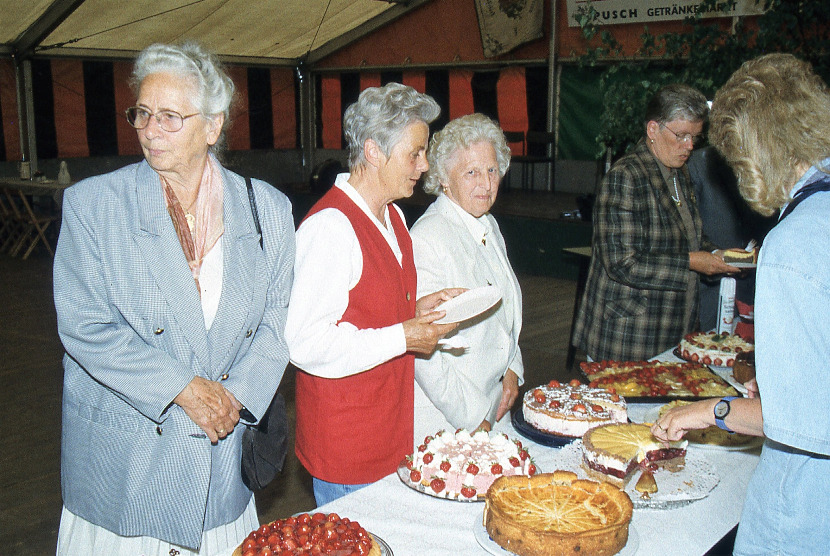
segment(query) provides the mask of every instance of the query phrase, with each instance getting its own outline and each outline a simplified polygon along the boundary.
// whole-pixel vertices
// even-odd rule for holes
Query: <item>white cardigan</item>
[[[433,434],[442,428],[453,431],[457,428],[475,429],[486,418],[493,424],[502,394],[501,379],[509,367],[523,383],[524,370],[518,342],[522,321],[522,300],[520,287],[507,258],[504,240],[495,219],[488,213],[477,220],[464,212],[445,195],[441,194],[412,227],[411,234],[418,277],[418,297],[449,287],[474,288],[491,284],[502,287],[502,300],[495,307],[472,319],[464,322],[450,335],[461,335],[470,347],[464,350],[437,349],[430,358],[415,357],[415,445],[419,444],[427,434]],[[486,245],[472,234],[477,226],[482,231],[489,228]]]

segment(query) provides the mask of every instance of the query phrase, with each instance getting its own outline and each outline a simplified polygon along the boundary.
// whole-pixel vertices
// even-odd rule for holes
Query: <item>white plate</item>
[[[497,287],[493,286],[484,286],[468,290],[436,307],[435,310],[442,310],[446,311],[446,315],[441,319],[434,321],[438,324],[444,324],[461,322],[469,319],[485,311],[494,305],[501,299],[501,295]]]
[[[486,492],[478,493],[475,498],[467,498],[458,493],[451,494],[447,489],[438,494],[427,486],[419,482],[417,483],[412,481],[409,476],[410,471],[405,464],[400,464],[397,470],[397,474],[399,478],[407,487],[427,495],[437,498],[462,502],[484,502]]]
[[[504,549],[491,539],[483,523],[483,514],[476,517],[474,525],[474,535],[479,545],[483,548],[490,554],[497,556],[514,556],[514,553]],[[620,552],[616,556],[631,556],[635,555],[639,546],[639,537],[635,529],[629,525],[629,534],[627,543]]]

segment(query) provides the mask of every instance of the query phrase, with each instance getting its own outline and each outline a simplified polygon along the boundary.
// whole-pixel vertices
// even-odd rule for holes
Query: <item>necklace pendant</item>
[[[195,216],[189,213],[186,213],[185,216],[190,233],[193,234],[195,231]]]

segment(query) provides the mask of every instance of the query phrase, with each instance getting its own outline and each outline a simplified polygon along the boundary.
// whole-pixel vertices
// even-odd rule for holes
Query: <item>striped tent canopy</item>
[[[131,58],[146,45],[155,42],[198,41],[224,58],[249,63],[258,61],[272,65],[283,61],[286,65],[295,65],[298,58],[321,57],[425,3],[429,0],[249,0],[48,0],[0,0],[0,11],[3,15],[0,27],[0,55],[29,55],[118,58]]]

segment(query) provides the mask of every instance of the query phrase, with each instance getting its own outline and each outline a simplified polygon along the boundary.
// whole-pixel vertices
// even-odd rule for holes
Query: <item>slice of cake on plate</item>
[[[758,249],[757,248],[747,251],[742,249],[736,250],[727,250],[723,251],[723,261],[728,264],[741,264],[750,265],[757,264],[758,256]]]

